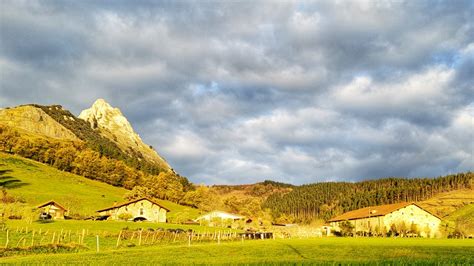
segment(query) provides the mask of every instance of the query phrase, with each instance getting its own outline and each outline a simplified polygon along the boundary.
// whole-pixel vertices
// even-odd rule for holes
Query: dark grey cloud
[[[354,180],[392,176],[434,176],[473,169],[474,63],[474,4],[470,1],[391,1],[377,2],[360,0],[351,2],[303,1],[294,2],[254,1],[225,2],[217,1],[0,1],[0,107],[33,102],[44,104],[60,103],[77,114],[100,96],[122,110],[146,142],[152,145],[181,173],[195,182],[214,183],[250,183],[269,178],[284,182],[303,183],[330,180]]]

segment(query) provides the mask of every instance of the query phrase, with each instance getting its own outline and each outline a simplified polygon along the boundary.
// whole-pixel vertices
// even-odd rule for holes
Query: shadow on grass
[[[287,244],[285,243],[284,245],[288,247],[301,258],[304,259],[309,259],[309,258],[303,255],[299,250],[292,246],[293,245]]]
[[[7,174],[12,172],[12,170],[7,169],[5,170],[0,170],[0,188],[11,189],[13,189],[29,185],[29,183],[23,182],[21,180]]]

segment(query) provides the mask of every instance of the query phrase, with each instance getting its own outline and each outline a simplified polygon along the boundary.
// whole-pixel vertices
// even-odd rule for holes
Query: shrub
[[[340,226],[342,235],[345,236],[352,236],[353,234],[354,226],[351,222],[346,220],[346,221],[341,222],[339,226]]]
[[[129,213],[123,213],[119,214],[118,218],[121,220],[127,221],[133,218],[133,215]]]

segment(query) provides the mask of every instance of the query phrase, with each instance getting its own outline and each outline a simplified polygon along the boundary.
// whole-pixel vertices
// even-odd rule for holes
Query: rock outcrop
[[[52,118],[41,109],[37,107],[29,105],[15,107],[2,109],[0,111],[0,123],[23,131],[27,133],[35,134],[57,139],[80,141],[80,140],[75,134]],[[75,119],[72,117],[64,117],[64,119]],[[60,108],[58,107],[49,107],[52,108]]]
[[[170,167],[166,161],[150,146],[145,144],[134,130],[129,122],[118,108],[114,108],[103,99],[99,99],[94,102],[91,108],[82,111],[78,117],[90,123],[92,128],[99,131],[101,135],[113,141],[123,151],[129,154],[137,155],[144,158],[145,160],[159,164],[162,167],[166,169],[170,169]]]

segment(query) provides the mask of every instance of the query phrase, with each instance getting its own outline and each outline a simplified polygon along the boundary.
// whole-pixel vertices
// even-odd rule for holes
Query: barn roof
[[[170,211],[169,209],[163,206],[155,201],[151,199],[146,197],[141,197],[143,198],[140,198],[130,201],[115,205],[104,209],[98,210],[96,211],[99,212],[105,211],[109,210],[122,207],[128,205],[144,200],[146,200],[164,209],[168,212]]]
[[[399,203],[386,205],[372,206],[359,209],[352,211],[347,212],[341,215],[334,217],[327,222],[333,222],[346,220],[350,220],[366,218],[371,217],[384,216],[388,214],[410,205],[414,205],[424,210],[434,216],[440,219],[438,216],[432,213],[421,207],[415,203],[411,202],[402,202],[404,203]]]
[[[67,209],[55,201],[54,200],[50,200],[50,201],[44,203],[36,207],[37,208],[41,208],[46,206],[53,205],[59,208],[65,210],[63,211],[67,211]]]

